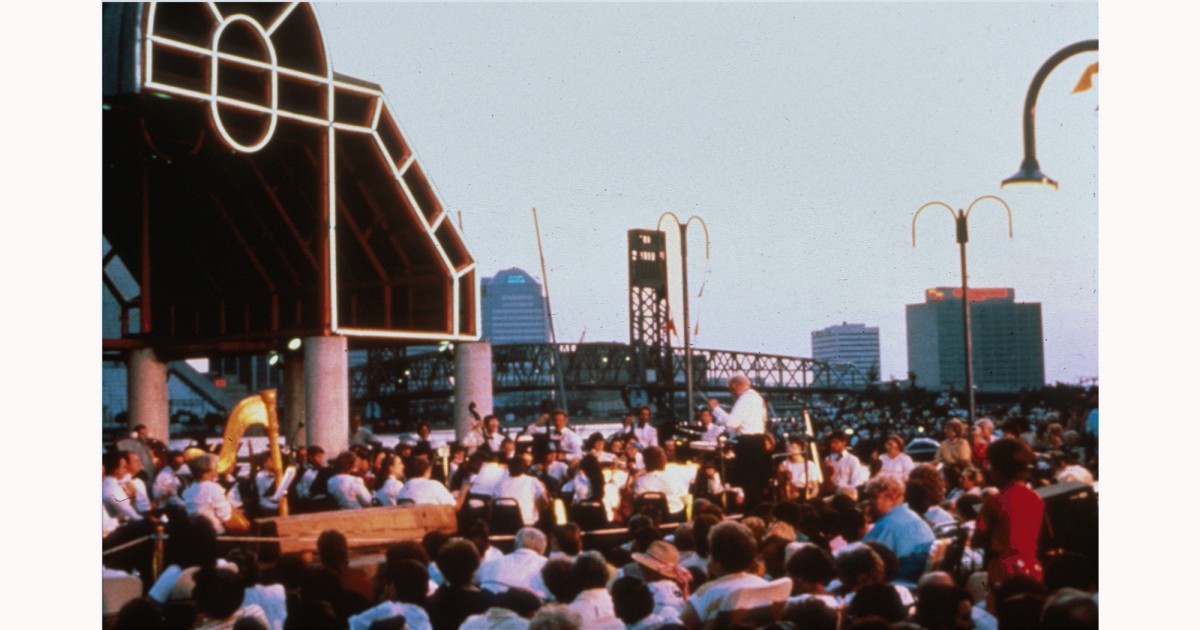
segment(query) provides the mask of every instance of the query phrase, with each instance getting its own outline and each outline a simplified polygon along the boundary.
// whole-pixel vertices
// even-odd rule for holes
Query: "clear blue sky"
[[[1014,286],[1018,301],[1042,302],[1047,382],[1098,375],[1097,228],[1098,91],[1069,93],[1094,54],[1075,57],[1050,76],[1039,102],[1039,158],[1062,188],[999,192],[998,183],[1020,165],[1020,107],[1033,73],[1048,56],[1067,44],[1099,36],[1096,4],[825,4],[709,5],[461,5],[317,4],[334,69],[382,85],[406,135],[449,208],[461,211],[467,239],[485,276],[516,265],[541,278],[530,207],[538,208],[559,341],[627,340],[625,230],[654,227],[662,212],[703,216],[711,231],[711,260],[703,260],[702,233],[694,228],[690,243],[693,296],[707,278],[703,297],[692,302],[698,346],[810,356],[810,331],[847,320],[880,327],[883,376],[903,378],[907,370],[904,304],[922,301],[924,288],[961,282],[952,220],[943,209],[924,212],[918,224],[918,247],[911,246],[911,215],[926,201],[940,200],[961,208],[980,195],[1000,193],[1013,209],[1015,238],[1007,240],[1003,207],[985,201],[972,213],[969,261],[972,287]]]

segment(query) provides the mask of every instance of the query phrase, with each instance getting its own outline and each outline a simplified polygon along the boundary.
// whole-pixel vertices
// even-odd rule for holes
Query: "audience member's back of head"
[[[542,605],[541,597],[526,588],[513,587],[495,597],[494,606],[507,609],[526,619],[530,619]]]
[[[880,617],[889,622],[896,622],[906,618],[907,612],[896,589],[888,584],[879,583],[867,585],[858,590],[850,604],[848,610],[849,615],[852,619],[857,620],[869,617]]]
[[[427,565],[430,560],[436,558],[438,552],[442,546],[448,542],[450,538],[446,533],[435,529],[428,532],[422,537],[421,546],[424,553],[424,558],[411,558]]]
[[[708,537],[709,541],[711,562],[718,564],[725,574],[746,571],[754,565],[757,550],[757,546],[753,536],[749,529],[739,523],[732,521],[727,521],[718,524],[711,529]]]
[[[638,530],[633,536],[633,551],[641,553],[645,553],[649,547],[651,543],[661,539],[662,537],[658,529],[654,527],[647,527]]]
[[[193,599],[199,611],[214,619],[224,619],[234,614],[241,606],[244,596],[244,587],[242,579],[233,571],[226,569],[215,569],[203,568],[195,574],[195,587],[192,593]]]
[[[966,590],[959,587],[934,583],[919,589],[915,621],[930,630],[974,628],[971,618],[971,596]]]
[[[794,582],[802,580],[816,584],[827,585],[837,576],[837,570],[832,556],[826,551],[814,545],[806,544],[796,551],[787,562],[786,567],[788,575],[792,577]]]
[[[469,585],[480,565],[479,552],[474,544],[466,540],[458,539],[449,542],[442,546],[437,557],[437,563],[438,567],[449,586],[461,588]]]
[[[340,569],[348,564],[349,552],[347,539],[342,533],[336,530],[325,530],[318,537],[317,546],[321,564],[334,569]]]
[[[388,582],[392,589],[392,595],[396,601],[413,604],[424,607],[426,603],[429,585],[429,576],[427,566],[415,560],[407,559],[394,564],[389,563],[386,570]]]
[[[582,630],[582,620],[579,614],[560,604],[552,604],[543,607],[530,621],[528,630]]]
[[[645,618],[653,612],[655,604],[654,598],[649,589],[642,580],[631,577],[623,577],[616,580],[612,586],[612,598],[615,614],[627,625],[632,625]]]
[[[895,581],[898,575],[898,558],[894,551],[881,542],[877,541],[870,541],[864,544],[874,550],[882,561],[884,570],[883,579],[886,583]]]
[[[711,514],[700,514],[694,518],[693,525],[693,537],[697,554],[702,557],[706,558],[710,556],[709,535],[712,528],[722,521]]]
[[[844,587],[850,591],[854,591],[866,585],[883,582],[885,573],[884,564],[877,552],[869,546],[866,545],[843,551],[834,559]]]
[[[1066,588],[1052,594],[1046,602],[1041,615],[1041,628],[1088,629],[1098,628],[1098,606],[1091,596],[1076,589]]]
[[[517,531],[514,540],[514,545],[515,549],[528,549],[540,555],[544,555],[547,544],[547,540],[545,534],[533,527],[526,527]]]
[[[566,604],[571,603],[578,594],[580,590],[573,580],[572,572],[573,564],[572,560],[562,557],[548,559],[541,569],[541,577],[549,592],[555,601]]]
[[[1006,599],[996,605],[997,630],[1021,630],[1040,627],[1041,616],[1046,600],[1044,596],[1036,593],[1020,593]]]
[[[574,559],[570,573],[571,579],[580,592],[591,589],[606,587],[608,580],[608,570],[607,565],[603,558],[598,552],[590,551],[582,553]]]
[[[118,630],[137,630],[159,628],[164,625],[164,618],[157,604],[145,597],[131,600],[120,608],[114,627]]]
[[[316,628],[334,628],[339,627],[339,619],[331,604],[327,601],[315,600],[300,601],[295,607],[289,605],[289,613],[283,624],[283,630],[310,630]]]
[[[838,630],[838,612],[819,599],[809,599],[789,605],[785,611],[783,618],[793,623],[799,628],[815,630]]]

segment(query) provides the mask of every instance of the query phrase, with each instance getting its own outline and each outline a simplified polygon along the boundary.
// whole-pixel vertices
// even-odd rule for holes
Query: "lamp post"
[[[991,195],[985,195],[974,199],[964,212],[961,208],[957,212],[950,206],[938,200],[924,204],[914,214],[912,222],[912,240],[914,249],[916,245],[916,220],[922,211],[931,206],[940,206],[946,208],[951,214],[955,222],[956,230],[956,240],[959,245],[962,286],[964,357],[969,419],[973,425],[975,418],[975,399],[973,365],[973,352],[971,328],[966,246],[968,242],[968,222],[970,213],[974,206],[981,201],[990,199],[998,202],[1004,206],[1008,217],[1009,237],[1012,238],[1012,214],[1008,204],[998,197]]]
[[[704,231],[705,239],[705,257],[709,258],[710,240],[706,224],[701,217],[694,215],[683,222],[672,212],[667,212],[660,216],[656,229],[662,231],[663,220],[669,217],[676,223],[679,230],[681,255],[684,329],[683,333],[685,348],[685,367],[687,396],[685,406],[688,410],[692,409],[694,390],[692,352],[690,340],[690,324],[688,276],[687,260],[688,256],[687,241],[687,229],[692,221],[698,221]],[[692,420],[690,411],[685,421]]]
[[[1028,89],[1023,110],[1023,128],[1024,158],[1017,173],[1002,181],[1001,188],[1016,184],[1042,184],[1057,189],[1058,183],[1041,172],[1036,155],[1036,145],[1034,119],[1037,99],[1041,88],[1049,73],[1067,59],[1083,52],[1099,51],[1099,40],[1084,40],[1063,48],[1046,60],[1036,73]]]

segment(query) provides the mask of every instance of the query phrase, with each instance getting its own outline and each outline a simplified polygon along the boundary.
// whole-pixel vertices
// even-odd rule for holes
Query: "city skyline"
[[[630,228],[654,228],[662,212],[703,216],[712,238],[711,259],[704,258],[703,231],[693,223],[688,246],[695,346],[800,356],[809,354],[809,332],[834,321],[867,321],[880,328],[883,379],[906,377],[904,304],[928,287],[960,284],[953,222],[939,211],[922,213],[912,247],[911,216],[924,203],[938,199],[960,209],[982,194],[999,194],[1014,210],[1014,239],[1008,240],[1003,207],[981,202],[972,215],[969,260],[972,286],[1010,286],[1044,307],[1047,382],[1074,382],[1098,375],[1097,92],[1069,93],[1095,54],[1074,57],[1050,75],[1038,102],[1038,146],[1044,172],[1061,182],[1060,190],[997,187],[1021,161],[1020,112],[1028,83],[1043,60],[1065,45],[1099,36],[1096,4],[823,4],[808,5],[316,5],[335,70],[381,84],[406,135],[450,210],[457,211],[482,277],[510,267],[540,270],[531,207],[537,207],[548,277],[531,274],[550,290],[557,336],[563,342],[628,340],[624,234]],[[673,309],[680,306],[676,230],[668,227]]]

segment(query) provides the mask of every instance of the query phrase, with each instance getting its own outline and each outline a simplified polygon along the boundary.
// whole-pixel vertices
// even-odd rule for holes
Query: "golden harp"
[[[276,485],[282,484],[284,472],[281,450],[278,443],[279,429],[277,414],[277,390],[268,389],[241,400],[230,413],[226,426],[221,447],[217,455],[216,471],[221,475],[235,467],[241,438],[249,427],[256,425],[266,427],[271,459],[275,470]],[[279,499],[279,516],[289,515],[286,494]],[[236,510],[232,521],[242,520],[236,524],[245,527],[244,532],[249,530],[249,522]]]

